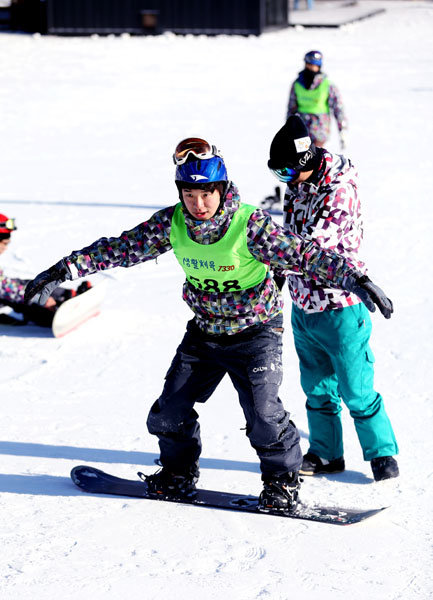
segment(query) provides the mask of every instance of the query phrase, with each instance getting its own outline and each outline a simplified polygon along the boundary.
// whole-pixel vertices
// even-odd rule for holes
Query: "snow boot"
[[[319,474],[326,474],[339,473],[345,471],[345,464],[344,457],[340,457],[329,461],[321,458],[313,453],[308,452],[303,458],[303,462],[300,470],[300,474],[309,476]]]
[[[78,295],[81,294],[91,289],[92,288],[92,284],[89,281],[85,280],[77,287],[75,291],[77,296]]]
[[[143,479],[147,485],[150,493],[166,497],[178,498],[193,495],[196,489],[196,484],[198,480],[198,470],[196,470],[182,474],[175,474],[167,469],[163,468],[152,475],[144,475]]]
[[[378,457],[371,460],[371,466],[373,474],[375,481],[380,481],[392,478],[399,477],[399,470],[397,461],[391,456],[386,456],[384,457]]]
[[[271,508],[286,511],[294,511],[297,505],[298,499],[298,491],[300,487],[301,480],[300,480],[297,472],[290,472],[284,475],[275,477],[262,477],[264,487],[259,497],[259,507],[264,510]]]

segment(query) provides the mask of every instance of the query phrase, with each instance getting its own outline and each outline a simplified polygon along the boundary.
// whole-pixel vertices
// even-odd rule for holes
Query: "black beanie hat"
[[[277,169],[287,167],[298,168],[303,171],[307,171],[312,164],[315,153],[315,147],[309,136],[308,130],[304,122],[298,114],[290,116],[282,128],[278,131],[273,140],[270,147],[270,158],[268,162],[268,167],[272,169]]]

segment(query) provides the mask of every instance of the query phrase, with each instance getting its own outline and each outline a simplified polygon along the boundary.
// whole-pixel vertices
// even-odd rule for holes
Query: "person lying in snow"
[[[92,285],[88,282],[83,282],[76,290],[60,288],[56,289],[46,300],[42,306],[35,302],[27,303],[24,300],[24,290],[29,281],[28,279],[12,278],[5,275],[4,271],[0,267],[0,307],[8,306],[13,309],[13,314],[0,313],[0,324],[19,325],[24,325],[30,321],[40,326],[47,327],[51,327],[56,309],[66,300],[79,293],[83,292]],[[15,219],[10,219],[5,214],[0,214],[0,255],[6,251],[11,241],[11,233],[17,229]]]

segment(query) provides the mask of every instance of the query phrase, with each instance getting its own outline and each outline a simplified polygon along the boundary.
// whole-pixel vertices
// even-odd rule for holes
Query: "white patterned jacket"
[[[358,175],[350,160],[338,154],[332,154],[322,148],[317,150],[323,157],[315,182],[305,182],[298,184],[287,185],[284,200],[284,226],[291,232],[299,234],[306,240],[314,240],[324,249],[333,250],[348,260],[358,270],[366,274],[366,269],[358,254],[363,235],[363,227],[360,202],[358,195]],[[345,291],[325,287],[308,276],[299,274],[289,274],[288,281],[291,297],[296,306],[308,313],[314,313],[341,308],[360,303],[360,299],[355,295]]]

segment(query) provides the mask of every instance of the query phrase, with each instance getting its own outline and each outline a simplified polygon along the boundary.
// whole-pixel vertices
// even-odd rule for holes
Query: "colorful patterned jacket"
[[[308,128],[311,139],[316,143],[324,144],[330,136],[331,124],[331,114],[335,117],[339,132],[347,128],[347,120],[345,116],[341,95],[337,87],[330,81],[328,103],[330,114],[323,114],[319,115],[303,113],[302,117]],[[302,76],[303,72],[301,71],[297,79],[291,86],[286,119],[291,115],[298,112],[298,104],[295,89],[295,85],[296,81],[303,84]],[[312,83],[309,89],[316,89],[327,76],[323,73],[317,73],[314,78]]]
[[[314,182],[306,182],[287,186],[284,199],[284,223],[287,230],[303,237],[305,241],[315,241],[322,248],[334,251],[343,257],[359,271],[365,273],[364,263],[359,260],[358,253],[363,234],[360,201],[358,197],[358,175],[350,160],[340,155],[330,153],[323,149],[317,149],[323,159]],[[288,282],[293,302],[307,313],[313,313],[345,307],[361,302],[356,295],[325,285],[316,278],[304,275],[290,275]]]
[[[276,224],[269,215],[257,208],[248,220],[246,233],[248,249],[255,258],[270,267],[263,282],[251,289],[225,293],[201,291],[185,281],[183,288],[183,298],[194,313],[198,326],[208,334],[234,334],[252,325],[268,321],[281,312],[283,304],[282,296],[271,273],[273,269],[289,268],[327,285],[341,287],[346,276],[353,272],[352,265],[337,254],[320,249],[314,241],[306,242],[298,236],[285,232],[283,227]],[[136,264],[157,258],[171,249],[170,238],[171,222],[175,206],[171,206],[155,212],[150,219],[123,233],[118,237],[102,238],[90,245],[65,257],[74,279],[113,267],[130,267]],[[210,244],[221,238],[228,229],[233,213],[239,208],[240,200],[236,187],[231,185],[222,208],[213,219],[197,222],[185,214],[188,235],[198,243]]]
[[[24,290],[29,280],[25,280],[16,278],[10,278],[5,276],[4,272],[0,269],[0,306],[4,304],[17,303],[23,303]]]

